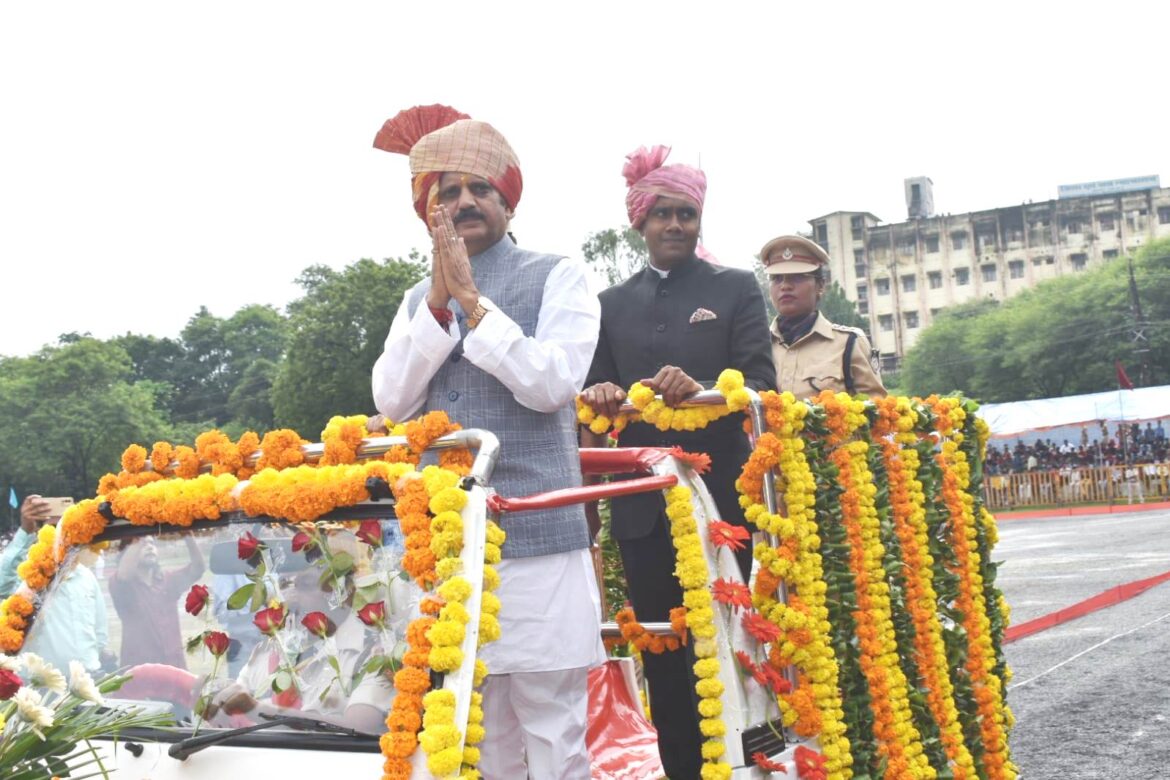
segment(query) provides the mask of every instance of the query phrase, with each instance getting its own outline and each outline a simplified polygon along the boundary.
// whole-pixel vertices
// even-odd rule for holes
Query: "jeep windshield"
[[[232,513],[220,521],[183,529],[111,525],[98,544],[70,550],[47,593],[24,647],[63,669],[75,658],[93,672],[123,670],[133,677],[115,697],[172,714],[179,730],[171,739],[251,726],[284,716],[288,723],[261,732],[266,736],[288,730],[368,734],[372,743],[381,732],[394,695],[392,678],[405,650],[404,634],[408,620],[417,615],[419,591],[401,569],[402,542],[391,506],[366,505],[360,519],[293,525],[281,522],[260,522]]]

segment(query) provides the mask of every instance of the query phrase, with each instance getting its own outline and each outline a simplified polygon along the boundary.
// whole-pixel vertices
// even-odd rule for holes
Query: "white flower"
[[[103,699],[93,679],[80,662],[75,660],[70,662],[70,679],[69,688],[71,692],[80,698],[99,705],[104,704]]]
[[[0,669],[16,672],[20,669],[20,658],[7,655],[0,654]]]
[[[35,654],[26,653],[21,656],[21,660],[30,677],[29,684],[41,686],[53,692],[61,694],[67,690],[66,680],[63,674],[53,666]]]
[[[30,724],[34,732],[42,739],[45,739],[38,729],[51,727],[53,723],[53,711],[41,704],[41,697],[38,692],[27,687],[23,687],[11,698],[16,705],[19,716]]]

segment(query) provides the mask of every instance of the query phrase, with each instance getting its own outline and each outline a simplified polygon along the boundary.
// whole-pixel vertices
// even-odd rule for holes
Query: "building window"
[[[1101,214],[1099,217],[1099,226],[1102,231],[1111,231],[1115,230],[1115,215],[1111,214]]]
[[[1116,249],[1107,249],[1103,251],[1103,255],[1104,259],[1116,259],[1119,255],[1119,251]]]
[[[1170,224],[1170,207],[1158,207],[1158,218],[1160,224]]]
[[[940,308],[930,308],[930,317],[932,321],[937,318],[938,315],[941,310]]]
[[[1076,253],[1071,255],[1070,259],[1073,269],[1077,271],[1084,270],[1087,263],[1087,255],[1083,253]]]
[[[1069,234],[1079,234],[1081,231],[1081,227],[1079,222],[1075,220],[1071,220],[1066,223],[1066,232]]]
[[[990,234],[977,234],[976,238],[977,250],[980,253],[985,253],[995,251],[996,240],[994,235]]]
[[[958,251],[964,249],[966,245],[967,235],[965,232],[953,232],[951,236],[952,249]]]
[[[969,269],[965,268],[959,268],[954,270],[955,281],[956,285],[961,286],[969,284],[970,278]]]
[[[1032,266],[1039,266],[1043,264],[1043,257],[1039,256],[1031,258]]]
[[[916,275],[905,275],[901,277],[902,291],[907,293],[916,291]]]
[[[862,240],[864,233],[864,218],[859,215],[851,216],[851,230],[853,240]]]
[[[822,222],[815,225],[815,232],[816,242],[826,249],[828,244],[827,235],[827,224]]]
[[[864,249],[854,249],[854,256],[855,264],[863,265],[865,264]]]
[[[938,289],[942,287],[942,275],[940,271],[931,271],[927,273],[928,285],[930,289]]]
[[[860,301],[857,305],[857,309],[859,314],[864,315],[868,314],[868,301]]]
[[[868,289],[867,285],[863,284],[859,284],[856,288],[857,292],[857,298],[859,302],[868,300]]]
[[[1024,262],[1021,260],[1014,260],[1009,262],[1009,277],[1012,279],[1020,279],[1024,277]]]
[[[890,294],[890,280],[887,278],[879,278],[874,280],[876,294],[882,296]]]
[[[917,328],[919,325],[919,317],[917,312],[905,312],[904,315],[905,324],[907,328]]]
[[[878,316],[879,326],[882,331],[891,331],[893,328],[893,317],[889,314],[884,314]]]
[[[928,253],[937,253],[939,250],[939,237],[936,235],[930,235],[925,237],[926,251]]]
[[[995,282],[997,277],[996,267],[997,266],[989,264],[981,266],[981,274],[983,282]]]

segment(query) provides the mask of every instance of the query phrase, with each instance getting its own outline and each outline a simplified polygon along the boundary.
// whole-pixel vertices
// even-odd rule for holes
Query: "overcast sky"
[[[956,213],[1055,197],[1057,184],[1152,174],[1170,178],[1165,37],[1170,11],[1159,3],[801,3],[561,3],[153,2],[3,3],[0,20],[0,355],[26,354],[72,330],[108,337],[129,331],[174,337],[201,304],[225,318],[248,302],[284,305],[299,293],[292,279],[310,263],[340,268],[362,257],[396,257],[429,242],[411,207],[407,158],[372,149],[374,133],[399,108],[444,102],[500,128],[520,156],[526,186],[513,227],[523,246],[575,255],[589,232],[625,224],[622,159],[639,144],[672,144],[671,161],[702,165],[709,179],[704,242],[724,263],[745,266],[772,235],[808,229],[807,219],[838,210],[867,210],[890,222],[904,219],[903,178],[932,176],[937,211]]]

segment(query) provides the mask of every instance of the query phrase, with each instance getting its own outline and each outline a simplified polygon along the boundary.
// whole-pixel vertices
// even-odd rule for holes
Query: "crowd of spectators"
[[[1001,475],[1034,471],[1055,471],[1072,467],[1088,468],[1129,464],[1162,463],[1170,459],[1170,443],[1161,419],[1156,424],[1148,421],[1144,427],[1137,423],[1119,423],[1111,436],[1107,423],[1101,423],[1101,437],[1093,441],[1089,441],[1089,428],[1083,428],[1080,442],[1075,444],[1066,439],[1059,444],[1049,439],[1041,439],[1029,445],[1018,439],[1014,445],[989,443],[985,465],[986,474]]]

